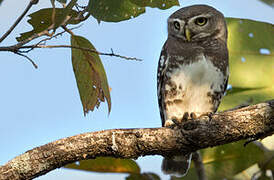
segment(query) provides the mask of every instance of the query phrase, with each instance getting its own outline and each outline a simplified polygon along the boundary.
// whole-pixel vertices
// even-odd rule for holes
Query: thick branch
[[[96,132],[82,134],[58,140],[28,151],[21,155],[16,157],[4,165],[0,167],[0,179],[30,179],[46,173],[52,170],[76,161],[93,158],[100,156],[108,156],[124,158],[136,158],[147,155],[160,155],[169,156],[181,153],[192,152],[200,149],[224,144],[248,138],[260,138],[274,133],[274,99],[267,102],[213,115],[211,120],[204,118],[200,120],[189,121],[182,126],[182,129],[158,128],[132,129],[121,129],[107,130]]]

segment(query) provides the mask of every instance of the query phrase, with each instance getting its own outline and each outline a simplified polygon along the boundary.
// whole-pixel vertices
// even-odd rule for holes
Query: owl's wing
[[[165,47],[166,47],[166,44],[165,44],[162,49],[160,57],[158,64],[157,81],[157,89],[158,101],[160,114],[162,122],[162,126],[164,126],[165,120],[165,115],[164,94],[165,76],[166,69],[168,64],[168,60],[167,51]]]

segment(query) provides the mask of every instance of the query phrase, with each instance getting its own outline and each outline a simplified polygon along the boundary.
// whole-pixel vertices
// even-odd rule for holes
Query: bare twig
[[[55,4],[55,0],[51,0],[52,7],[53,9],[51,18],[52,20],[52,26],[55,27],[55,19],[56,13]],[[55,28],[52,30],[55,31]]]
[[[0,39],[0,43],[10,34],[19,23],[26,14],[30,9],[33,5],[38,3],[38,0],[30,0],[29,4],[28,5],[24,11],[18,18],[15,22],[10,28]]]
[[[31,45],[32,47],[28,50],[24,51],[20,50],[21,53],[27,53],[34,49],[39,45],[46,44],[46,41],[50,40],[54,38],[58,38],[57,37],[62,35],[66,32],[68,31],[65,30],[63,31],[62,31],[58,33],[55,34],[55,35],[45,38],[41,40],[37,43],[33,45]],[[67,29],[70,31],[71,31],[75,29],[79,28],[83,25],[81,25],[71,28]],[[0,46],[0,50],[1,52],[1,48]]]
[[[74,34],[71,30],[66,27],[67,26],[62,25],[61,27],[67,32],[72,35],[74,35]]]
[[[130,57],[124,56],[117,54],[113,53],[113,51],[110,53],[106,53],[100,52],[96,50],[82,47],[77,46],[65,45],[40,45],[34,46],[36,45],[32,45],[28,46],[23,46],[19,49],[30,48],[34,48],[32,47],[37,48],[71,48],[78,49],[82,50],[87,51],[98,54],[99,55],[111,56],[118,57],[123,59],[130,60],[142,61],[142,59],[139,59],[134,57]],[[0,46],[0,50],[1,52],[1,48]]]
[[[20,56],[24,57],[31,62],[35,69],[36,68],[37,70],[38,67],[32,59],[25,55],[18,52],[13,52],[16,54]]]

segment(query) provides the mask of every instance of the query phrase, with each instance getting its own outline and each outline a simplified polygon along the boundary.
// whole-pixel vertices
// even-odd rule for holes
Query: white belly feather
[[[201,60],[187,65],[186,64],[179,66],[179,68],[171,73],[167,74],[170,76],[171,82],[175,84],[177,89],[180,93],[175,96],[165,99],[165,101],[173,101],[177,99],[182,100],[181,103],[171,104],[166,107],[166,112],[164,113],[166,117],[165,119],[168,120],[174,117],[182,118],[185,112],[193,112],[200,113],[211,112],[213,104],[211,102],[211,97],[207,94],[209,93],[213,94],[213,91],[221,91],[221,86],[224,82],[224,77],[222,73],[219,69],[215,67],[211,61],[206,59],[205,56],[201,55]],[[167,84],[165,86],[165,90],[170,90],[171,87]]]

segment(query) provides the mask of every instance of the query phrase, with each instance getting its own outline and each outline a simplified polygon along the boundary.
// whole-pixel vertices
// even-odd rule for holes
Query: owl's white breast
[[[178,93],[174,96],[164,100],[171,101],[182,100],[181,103],[175,103],[168,105],[166,111],[167,119],[169,119],[173,116],[180,118],[183,116],[184,112],[199,112],[197,113],[211,112],[213,105],[210,98],[209,93],[213,94],[213,91],[221,91],[221,86],[224,82],[224,75],[219,69],[215,67],[211,61],[206,59],[204,55],[200,55],[200,60],[193,63],[180,65],[177,69],[172,72],[167,74],[170,78],[171,82],[175,84]],[[172,89],[167,83],[165,86],[166,91]]]

